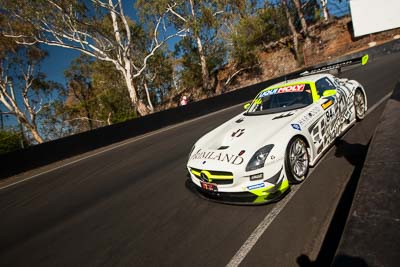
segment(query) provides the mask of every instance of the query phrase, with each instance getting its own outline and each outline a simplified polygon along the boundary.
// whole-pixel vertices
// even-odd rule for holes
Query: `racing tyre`
[[[293,184],[297,184],[302,182],[308,174],[309,168],[309,156],[307,150],[307,145],[303,139],[299,137],[294,137],[289,143],[286,150],[285,167],[287,176],[289,183]]]
[[[365,116],[366,111],[365,98],[364,94],[360,89],[356,89],[354,97],[354,103],[356,120],[359,121],[361,121]]]

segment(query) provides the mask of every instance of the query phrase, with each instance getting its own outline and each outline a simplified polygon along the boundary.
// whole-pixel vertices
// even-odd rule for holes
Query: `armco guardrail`
[[[334,262],[333,266],[399,266],[400,260],[400,148],[400,83],[398,83],[390,99],[389,99],[371,142],[365,163],[363,167],[355,196]]]
[[[282,80],[285,76],[276,78],[243,88],[211,98],[192,103],[190,105],[176,108],[156,113],[143,117],[82,133],[70,136],[6,154],[0,155],[0,179],[42,166],[80,154],[129,138],[133,137],[171,125],[198,117],[208,113],[250,100],[255,96],[258,91],[272,84]],[[396,40],[380,46],[367,49],[367,50],[343,57],[329,63],[333,63],[362,55],[367,52],[372,56],[400,51],[400,40]],[[304,69],[285,75],[289,76],[304,72]],[[313,67],[319,67],[325,64],[320,64]]]

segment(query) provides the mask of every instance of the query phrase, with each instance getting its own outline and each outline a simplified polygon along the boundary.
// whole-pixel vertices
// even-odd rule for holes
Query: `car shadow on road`
[[[351,176],[345,188],[339,201],[334,214],[318,255],[315,261],[310,260],[309,256],[302,254],[297,259],[297,264],[301,267],[331,266],[333,261],[335,261],[334,266],[350,266],[361,267],[368,266],[363,259],[346,255],[339,255],[335,256],[341,238],[344,230],[347,218],[348,217],[359,179],[365,160],[369,145],[369,141],[367,145],[357,144],[353,144],[349,143],[345,140],[337,140],[335,143],[335,157],[343,157],[351,164],[355,167]]]
[[[365,261],[365,260],[359,257],[355,257],[342,254],[340,255],[339,255],[335,258],[335,262],[331,265],[324,265],[317,261],[313,262],[305,255],[300,255],[302,256],[298,257],[297,262],[300,267],[324,267],[328,266],[349,267],[368,267],[368,265]]]
[[[362,164],[361,167],[362,168],[369,144],[365,145],[359,144],[353,144],[349,143],[345,140],[340,139],[335,142],[335,156],[341,158],[339,157],[344,157],[350,164],[356,167]]]

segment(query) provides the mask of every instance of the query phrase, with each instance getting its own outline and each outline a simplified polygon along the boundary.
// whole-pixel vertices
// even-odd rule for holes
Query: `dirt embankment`
[[[350,17],[345,17],[340,19],[327,22],[323,22],[313,25],[309,28],[310,36],[310,40],[308,44],[302,45],[302,53],[299,60],[296,60],[289,47],[290,36],[261,49],[258,54],[259,62],[259,68],[250,69],[241,71],[230,81],[228,86],[225,85],[228,79],[239,70],[234,68],[232,63],[226,65],[225,68],[218,71],[216,84],[216,94],[222,93],[234,90],[288,73],[300,68],[328,61],[338,57],[368,48],[372,44],[378,45],[393,40],[394,37],[400,35],[400,28],[356,38],[354,36]],[[190,97],[191,102],[206,98],[212,96],[205,94],[197,88],[188,88],[183,92],[171,98],[167,105],[163,107],[169,108],[178,105],[180,96],[184,94]]]
[[[255,76],[252,72],[245,73],[236,79],[231,85],[228,91],[237,89],[247,85],[262,81],[291,72],[301,67],[313,65],[334,59],[338,57],[368,48],[370,44],[374,43],[377,45],[393,40],[396,35],[400,35],[400,28],[356,38],[353,37],[351,19],[348,17],[333,21],[326,23],[320,23],[310,27],[311,44],[303,46],[301,60],[305,65],[299,65],[290,49],[283,42],[271,49],[265,50],[259,53],[261,74]],[[229,72],[228,69],[223,71]]]

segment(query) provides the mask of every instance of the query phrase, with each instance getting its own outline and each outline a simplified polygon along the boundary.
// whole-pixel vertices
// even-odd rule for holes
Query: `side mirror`
[[[250,106],[250,103],[245,103],[247,104],[244,104],[243,108],[245,109],[243,110],[247,110]]]
[[[336,94],[336,90],[334,89],[327,89],[329,90],[325,90],[323,93],[323,96],[326,97],[331,96]]]

